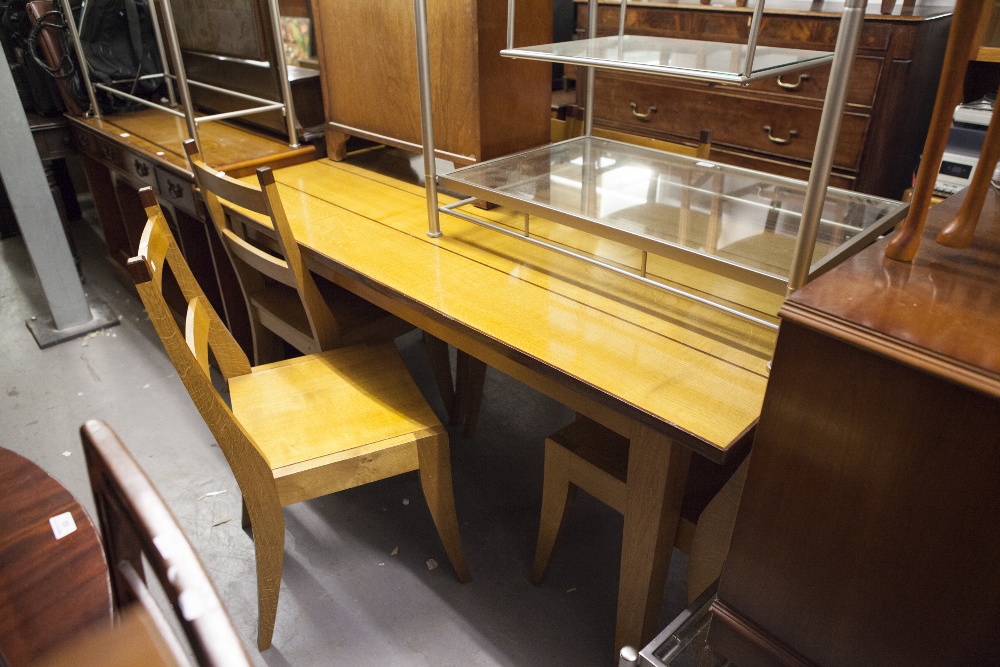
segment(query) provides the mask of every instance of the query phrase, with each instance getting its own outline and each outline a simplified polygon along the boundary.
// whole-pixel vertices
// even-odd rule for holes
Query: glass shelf
[[[743,76],[749,50],[747,44],[738,44],[634,35],[615,35],[544,45],[501,50],[501,55],[510,57],[676,76],[734,84],[745,84],[751,81],[830,62],[834,55],[830,52],[760,46],[756,48],[753,61],[753,69],[749,76]]]
[[[680,261],[779,294],[785,294],[807,186],[805,182],[609,140],[585,136],[460,169],[438,178],[441,187],[629,245],[642,251]],[[821,218],[810,276],[816,277],[881,234],[903,217],[907,207],[903,203],[830,187]]]

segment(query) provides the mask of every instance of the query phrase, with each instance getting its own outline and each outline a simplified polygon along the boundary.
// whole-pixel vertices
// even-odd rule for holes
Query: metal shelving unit
[[[139,79],[162,79],[166,84],[168,103],[163,104],[142,98],[101,83],[93,83],[89,75],[89,67],[69,0],[61,0],[62,8],[87,91],[90,105],[89,114],[97,119],[103,117],[95,94],[96,90],[185,119],[189,136],[201,150],[198,127],[204,123],[280,110],[284,115],[290,148],[299,147],[291,90],[281,37],[277,0],[267,0],[268,16],[274,41],[275,61],[273,65],[277,72],[282,100],[276,101],[189,79],[184,66],[182,50],[179,43],[170,0],[150,0],[149,11],[163,72],[145,75]],[[191,85],[254,103],[252,107],[208,115],[195,114],[190,93]],[[158,2],[165,25],[161,26],[156,6]],[[114,83],[132,83],[131,79]],[[171,60],[175,71],[170,70]]]
[[[583,137],[467,167],[438,178],[434,161],[425,0],[414,0],[430,236],[441,236],[439,213],[455,216],[597,264],[763,326],[776,329],[776,324],[652,279],[645,272],[647,253],[670,257],[778,293],[791,292],[896,223],[906,211],[905,204],[827,187],[849,79],[868,0],[846,0],[834,53],[757,46],[763,18],[764,0],[753,8],[748,43],[739,45],[625,35],[626,0],[621,0],[618,36],[596,37],[597,0],[589,0],[588,39],[567,43],[527,47],[514,47],[515,0],[508,0],[507,48],[500,53],[507,57],[569,63],[587,67],[588,84]],[[808,183],[592,137],[594,68],[608,68],[737,84],[829,62],[833,62]],[[642,253],[641,267],[635,273],[530,236],[531,214],[638,248]],[[727,235],[740,241],[739,220],[755,207],[767,220],[782,221],[782,231],[796,233],[794,247],[764,254],[780,256],[785,266],[763,265],[749,254],[727,253],[718,244]],[[478,199],[504,204],[526,214],[522,233],[457,210]],[[716,228],[701,234],[693,245],[671,218],[690,218],[703,217],[705,226]],[[440,184],[469,198],[439,208],[436,195]],[[634,206],[623,206],[621,191],[639,188]],[[819,262],[812,261],[819,239],[825,254]],[[622,177],[633,175],[631,185]]]

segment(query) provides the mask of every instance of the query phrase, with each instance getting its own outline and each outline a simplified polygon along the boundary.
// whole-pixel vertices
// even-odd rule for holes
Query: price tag
[[[50,518],[49,522],[55,537],[58,540],[76,531],[77,527],[71,513],[67,512]]]

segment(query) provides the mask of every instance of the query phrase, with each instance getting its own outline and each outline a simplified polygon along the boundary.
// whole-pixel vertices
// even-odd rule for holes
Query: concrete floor
[[[88,418],[106,419],[130,448],[180,522],[210,574],[256,665],[542,666],[614,665],[614,628],[622,522],[619,515],[581,492],[576,499],[544,585],[534,588],[528,580],[540,505],[543,438],[572,420],[572,411],[490,368],[478,433],[471,440],[451,432],[455,495],[472,582],[462,586],[455,579],[427,511],[415,472],[287,508],[285,560],[273,646],[262,654],[256,650],[256,591],[253,544],[240,528],[240,494],[226,462],[175,373],[137,297],[119,284],[104,256],[103,243],[90,224],[73,224],[88,292],[105,300],[121,317],[121,326],[39,351],[24,321],[48,313],[21,238],[0,241],[0,445],[25,455],[55,476],[94,514],[77,429]],[[444,417],[418,333],[397,340],[411,372],[440,416]],[[676,551],[660,617],[664,625],[684,607],[686,558]],[[442,565],[430,571],[427,559],[434,559]]]

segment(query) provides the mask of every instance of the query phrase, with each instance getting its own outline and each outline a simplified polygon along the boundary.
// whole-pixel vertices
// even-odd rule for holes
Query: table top
[[[631,421],[645,423],[713,460],[722,461],[728,450],[748,435],[759,414],[767,378],[766,364],[775,346],[774,332],[603,269],[451,217],[442,217],[443,237],[428,238],[424,188],[404,179],[411,175],[408,162],[388,159],[392,151],[366,153],[352,163],[321,160],[279,169],[274,174],[293,231],[314,271],[372,290],[381,305],[419,325],[429,323],[445,331],[445,340],[486,353],[488,362],[509,360],[559,391],[566,390]],[[776,295],[662,258],[650,257],[649,272],[773,318],[782,300]],[[639,251],[533,218],[532,233],[623,265],[637,264]],[[500,208],[476,213],[517,229],[523,223],[520,216]],[[608,425],[623,431],[622,422]],[[443,195],[440,203],[454,201]]]
[[[894,19],[912,20],[933,19],[951,15],[954,9],[954,0],[916,0],[907,4],[904,0],[898,0],[890,13],[884,15],[881,11],[881,3],[876,0],[869,0],[866,10],[866,21]],[[766,0],[765,7],[766,13],[785,14],[820,15],[825,14],[838,17],[842,14],[846,3],[842,0]],[[716,0],[706,3],[701,0],[628,0],[629,7],[658,7],[700,10],[727,10],[751,13],[756,3],[752,0],[743,7],[738,6],[736,0]],[[602,4],[620,5],[620,0],[598,0]],[[589,0],[574,0],[576,4],[586,4]]]
[[[112,614],[111,592],[104,552],[94,526],[79,503],[62,485],[34,463],[8,450],[0,448],[0,656],[12,666],[30,664],[79,632],[95,625],[110,625]]]
[[[74,127],[103,135],[124,146],[145,154],[152,160],[158,162],[192,179],[183,144],[189,137],[185,120],[159,110],[143,109],[138,111],[105,116],[100,119],[66,116]],[[275,165],[311,159],[315,156],[315,148],[309,144],[292,150],[286,142],[218,121],[201,124],[199,131],[203,157],[208,163],[233,175],[251,173],[256,166],[267,164]]]
[[[781,315],[813,326],[836,327],[838,335],[919,368],[1000,397],[1000,284],[997,280],[997,269],[1000,262],[1000,192],[990,187],[971,247],[964,249],[952,249],[935,243],[937,232],[957,214],[967,191],[960,193],[933,207],[929,212],[921,247],[911,264],[884,258],[885,239],[830,271],[837,278],[814,282],[791,296]]]

